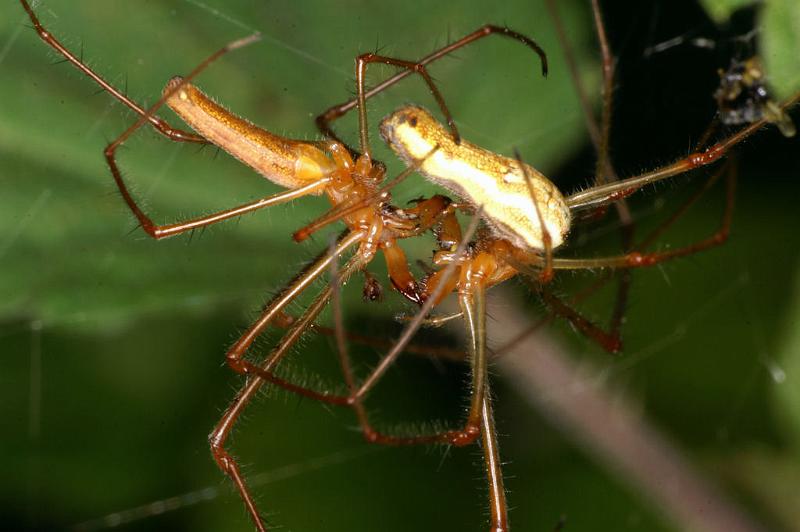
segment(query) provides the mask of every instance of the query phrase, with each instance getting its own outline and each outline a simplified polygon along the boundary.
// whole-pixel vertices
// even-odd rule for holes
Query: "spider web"
[[[56,60],[14,14],[3,21],[0,63],[3,74],[0,134],[3,159],[0,258],[3,262],[0,338],[6,347],[4,391],[13,434],[6,442],[9,464],[3,511],[11,528],[60,528],[82,522],[86,528],[247,530],[251,527],[208,455],[204,438],[239,382],[221,364],[221,352],[261,303],[324,245],[325,237],[306,247],[290,243],[289,233],[326,207],[314,198],[186,238],[154,243],[134,232],[102,160],[101,148],[130,122],[132,117],[69,67],[48,65]],[[731,242],[717,250],[636,273],[624,332],[627,348],[620,359],[610,359],[562,324],[546,331],[593,368],[588,382],[609,382],[718,479],[744,494],[767,523],[790,528],[795,509],[784,500],[800,484],[796,461],[796,396],[791,391],[798,350],[787,333],[796,329],[794,202],[798,161],[785,153],[797,146],[774,135],[750,143],[742,157],[739,203]],[[390,14],[365,2],[294,5],[288,2],[256,4],[185,0],[124,7],[50,1],[38,8],[45,24],[74,51],[84,48],[87,61],[140,101],[155,101],[164,82],[229,40],[260,30],[264,42],[226,57],[202,76],[202,87],[238,112],[284,135],[313,138],[313,116],[352,93],[351,61],[357,53],[384,45],[386,54],[414,58],[486,22],[506,23],[539,39],[548,51],[559,49],[543,8],[510,1],[500,12],[469,1],[454,6],[392,4]],[[476,452],[364,448],[347,412],[329,411],[292,398],[255,404],[231,443],[252,478],[275,465],[280,479],[256,489],[272,521],[299,530],[362,530],[380,519],[382,529],[482,529],[484,504]],[[526,160],[550,175],[566,164],[564,187],[584,186],[594,164],[586,152],[582,120],[558,52],[551,52],[551,77],[540,80],[532,56],[501,40],[476,45],[432,69],[466,139],[506,153],[518,146]],[[526,394],[499,377],[495,388],[514,522],[521,529],[549,529],[566,513],[570,529],[670,529],[670,521],[551,427],[525,404]],[[137,135],[123,155],[128,176],[151,211],[165,220],[226,206],[275,190],[221,155],[166,143],[149,132]],[[377,417],[394,426],[422,411],[451,420],[459,418],[461,375],[448,365],[431,377],[428,361],[412,361],[376,400]],[[654,87],[651,93],[622,92],[618,99],[628,121],[646,106],[663,110],[628,136],[647,140],[614,147],[623,175],[658,166],[687,151],[694,139],[678,136],[663,142],[652,130],[687,127],[680,121],[693,110],[668,107],[670,88]],[[680,179],[647,191],[633,205],[642,234],[681,200],[691,181]],[[710,232],[717,222],[721,194],[715,190],[656,245],[674,246]],[[578,1],[563,10],[588,80],[597,76],[587,17]],[[420,81],[409,81],[371,106],[372,142],[381,148],[374,126],[383,114],[405,101],[433,105]],[[344,304],[351,321],[369,314],[383,323],[404,306],[390,300],[367,308],[352,288]],[[584,256],[609,244],[616,234],[611,217],[587,230],[575,253]],[[611,294],[600,294],[581,308],[594,320],[607,316]],[[433,191],[414,177],[396,195],[398,204]],[[566,275],[554,288],[567,295],[591,277]],[[535,298],[512,282],[511,301],[536,308]],[[309,340],[298,352],[330,352],[328,340]],[[624,29],[611,27],[628,53],[635,45]],[[354,115],[337,127],[354,141]],[[421,242],[410,251],[427,259],[431,242]],[[658,64],[637,77],[651,87]],[[396,173],[400,168],[385,149],[377,153]],[[503,323],[490,323],[490,339],[497,344]],[[621,92],[637,76],[622,71]],[[670,14],[658,12],[655,34]],[[535,320],[542,309],[531,308],[522,316]],[[712,88],[708,88],[693,88],[704,99]],[[375,68],[373,80],[390,71]],[[790,472],[775,482],[774,471]]]

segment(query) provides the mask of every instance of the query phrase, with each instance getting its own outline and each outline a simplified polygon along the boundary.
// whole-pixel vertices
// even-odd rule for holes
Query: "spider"
[[[334,245],[303,271],[268,304],[257,321],[229,348],[226,357],[229,366],[240,374],[251,375],[209,438],[214,459],[236,486],[257,529],[266,529],[235,459],[229,453],[225,444],[240,413],[266,381],[308,396],[323,398],[321,394],[276,377],[273,371],[305,331],[309,329],[337,289],[353,274],[363,270],[379,250],[384,255],[392,284],[404,297],[419,303],[418,288],[408,268],[406,258],[397,240],[421,235],[452,210],[451,202],[442,195],[420,200],[413,208],[399,209],[389,205],[388,188],[412,172],[406,171],[384,185],[384,166],[373,162],[367,134],[364,76],[367,64],[377,62],[395,65],[422,76],[450,123],[452,139],[460,137],[443,99],[423,65],[489,35],[502,35],[521,42],[539,55],[544,75],[547,70],[546,56],[534,41],[505,27],[486,25],[418,62],[407,62],[376,54],[364,54],[358,58],[356,74],[359,96],[360,154],[356,159],[341,141],[306,142],[279,137],[227,111],[191,83],[194,78],[220,56],[256,41],[257,35],[232,42],[205,59],[185,77],[174,77],[165,87],[161,98],[149,110],[137,105],[68,50],[41,24],[27,0],[20,1],[41,39],[110,94],[139,115],[139,119],[106,147],[104,154],[117,188],[142,229],[155,240],[173,236],[312,194],[326,193],[334,210],[296,233],[295,238],[301,240],[320,227],[341,219],[349,228]],[[214,213],[166,225],[156,224],[138,203],[129,188],[117,162],[117,150],[147,122],[168,139],[179,142],[214,143],[269,180],[290,190]],[[357,245],[357,249],[332,284],[320,292],[299,318],[295,320],[270,354],[257,365],[245,358],[255,340],[283,315],[284,309],[345,254]],[[386,369],[378,367],[367,381],[357,388],[343,357],[342,364],[351,396],[340,403],[354,406],[368,440],[389,444],[410,444],[428,441],[458,442],[466,437],[473,442],[475,434],[465,435],[458,431],[433,439],[425,438],[402,438],[381,434],[370,427],[361,401]],[[155,114],[165,103],[197,133],[175,128]],[[373,278],[368,275],[365,292],[371,300],[376,290]],[[399,74],[378,88],[377,93],[405,77]],[[484,411],[487,422],[492,416]]]
[[[520,273],[530,273],[537,283],[536,287],[553,312],[567,319],[579,330],[611,353],[621,349],[618,329],[605,332],[541,286],[552,280],[554,270],[621,269],[648,267],[675,258],[693,254],[726,242],[730,231],[735,193],[735,172],[728,166],[714,172],[698,193],[676,211],[673,216],[624,254],[606,257],[563,259],[553,257],[553,251],[567,239],[572,214],[583,210],[601,208],[625,198],[647,185],[717,163],[735,146],[764,126],[776,121],[774,115],[783,113],[800,99],[800,92],[779,105],[772,115],[749,121],[747,127],[707,145],[703,142],[692,153],[672,163],[640,175],[618,180],[606,152],[602,150],[596,186],[564,197],[543,175],[521,162],[497,155],[465,141],[459,142],[423,108],[404,105],[381,122],[381,135],[400,158],[408,162],[419,161],[422,153],[432,153],[418,165],[420,173],[476,208],[487,226],[470,245],[468,256],[463,254],[465,239],[451,216],[437,227],[440,250],[433,261],[443,268],[425,278],[422,297],[426,304],[398,342],[379,364],[380,371],[389,366],[427,314],[448,293],[456,291],[466,325],[472,371],[470,408],[463,429],[417,438],[421,443],[447,437],[454,445],[464,445],[482,435],[490,488],[491,530],[507,530],[508,524],[503,479],[492,418],[487,365],[485,290]],[[726,204],[719,228],[707,237],[675,249],[647,253],[646,248],[724,174],[726,178]],[[594,2],[593,11],[604,56],[604,88],[613,87],[612,59],[602,30],[604,26],[598,4]],[[611,91],[607,89],[599,145],[608,146]]]
[[[383,119],[380,134],[401,159],[418,167],[421,174],[473,205],[487,226],[474,243],[462,235],[452,212],[436,226],[440,249],[433,262],[443,268],[425,278],[421,298],[426,303],[393,348],[383,357],[373,372],[358,387],[344,365],[350,394],[344,397],[297,389],[315,399],[346,405],[361,399],[393,363],[430,310],[447,294],[456,290],[468,333],[472,372],[470,408],[463,428],[402,439],[376,435],[362,413],[359,420],[367,440],[393,444],[445,442],[458,446],[470,444],[481,436],[490,488],[491,530],[508,530],[508,519],[496,433],[492,420],[487,364],[485,290],[521,273],[531,273],[544,300],[554,312],[570,321],[579,330],[613,354],[622,348],[617,328],[605,332],[544,288],[557,270],[620,269],[647,267],[723,244],[728,238],[733,212],[736,173],[725,168],[712,174],[698,195],[676,211],[673,217],[623,254],[606,257],[565,259],[553,257],[553,250],[565,242],[575,213],[618,202],[647,185],[717,163],[736,145],[769,122],[765,119],[756,121],[739,131],[708,146],[702,146],[682,159],[640,175],[618,180],[605,150],[598,166],[597,185],[565,197],[543,175],[524,163],[494,154],[463,140],[441,125],[425,109],[406,105]],[[706,238],[672,250],[649,252],[643,250],[724,174],[726,178],[726,204],[719,228]],[[604,87],[613,87],[612,58],[602,30],[604,26],[597,2],[592,7],[604,56]],[[598,128],[600,146],[608,146],[610,95],[607,91],[602,122]],[[364,108],[365,93],[363,77],[357,69],[359,108]],[[360,115],[361,146],[367,146],[365,116]],[[322,117],[348,110],[350,104],[343,104]],[[781,105],[786,109],[800,99],[799,94]],[[268,380],[270,372],[255,368],[257,374]],[[400,62],[392,62],[408,68],[415,66]],[[468,241],[470,253],[463,254]]]

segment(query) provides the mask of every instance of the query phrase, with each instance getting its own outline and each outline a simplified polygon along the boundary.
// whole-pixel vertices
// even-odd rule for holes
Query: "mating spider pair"
[[[150,111],[143,111],[96,77],[103,87],[141,115],[140,120],[108,147],[105,154],[122,195],[146,231],[154,237],[168,236],[309,194],[325,192],[333,202],[335,211],[322,222],[341,220],[350,228],[330,253],[325,253],[270,304],[259,319],[227,353],[233,369],[252,375],[211,438],[216,460],[237,485],[258,527],[263,526],[236,464],[223,447],[232,426],[245,404],[266,380],[323,401],[351,405],[356,409],[367,439],[395,444],[433,442],[465,444],[482,437],[492,497],[493,527],[499,530],[507,528],[502,480],[491,413],[486,367],[484,290],[522,271],[546,282],[557,269],[644,266],[707,247],[725,239],[732,205],[732,181],[729,177],[729,201],[722,229],[710,238],[679,250],[650,254],[634,251],[615,257],[582,260],[553,258],[552,252],[566,236],[572,211],[597,208],[621,199],[646,184],[714,162],[732,146],[763,124],[753,124],[738,134],[662,169],[622,181],[614,181],[609,162],[601,172],[607,183],[564,198],[553,185],[532,168],[455,140],[456,130],[446,131],[419,108],[403,108],[381,124],[386,141],[416,170],[457,193],[492,230],[481,230],[473,246],[474,223],[464,236],[453,217],[454,205],[442,197],[432,197],[409,209],[392,208],[382,168],[371,160],[366,125],[366,96],[363,72],[369,61],[396,63],[383,57],[361,56],[357,72],[362,156],[355,158],[340,144],[289,141],[239,121],[194,90],[187,82],[217,56],[210,58],[188,76],[167,86],[164,101],[175,109],[201,136],[172,128]],[[296,296],[324,273],[348,250],[358,245],[357,252],[337,274],[339,284],[364,267],[380,251],[385,257],[393,283],[405,297],[426,303],[401,339],[363,383],[353,381],[345,354],[341,353],[349,394],[340,396],[300,388],[279,378],[271,371],[336,293],[336,282],[324,289],[260,366],[244,359],[251,343]],[[430,436],[398,438],[373,431],[360,402],[397,356],[430,310],[443,296],[457,289],[471,340],[473,375],[470,415],[463,429]],[[147,121],[171,139],[194,142],[214,142],[276,182],[290,188],[288,192],[184,223],[156,226],[130,195],[116,164],[115,150]],[[419,284],[410,277],[406,260],[396,242],[436,228],[441,248],[436,260],[440,268]],[[543,292],[553,308],[610,350],[618,349],[616,331],[606,334],[550,294]],[[399,64],[412,70],[478,38],[469,36],[417,63]],[[23,2],[40,34],[57,49],[57,41],[45,34],[29,7]],[[509,206],[520,205],[519,213],[506,220],[503,216]],[[90,71],[63,49],[58,50],[89,75]],[[378,87],[383,89],[411,72],[407,70]],[[450,118],[443,100],[431,83],[445,116]],[[496,187],[497,194],[486,193],[486,181]],[[248,43],[246,39],[227,46],[226,51]],[[506,30],[493,27],[477,36]],[[353,105],[347,104],[336,108],[344,112]]]

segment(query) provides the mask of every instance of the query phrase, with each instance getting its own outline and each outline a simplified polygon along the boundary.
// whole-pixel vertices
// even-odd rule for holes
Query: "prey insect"
[[[707,50],[716,52],[724,57],[724,69],[721,65],[717,70],[719,78],[719,85],[713,94],[718,113],[714,119],[724,126],[740,126],[764,119],[769,123],[774,124],[785,137],[793,137],[796,132],[796,127],[784,108],[776,101],[769,83],[769,78],[759,54],[756,39],[759,32],[754,29],[744,34],[722,39],[700,36],[692,37],[681,35],[649,47],[644,54],[649,57],[682,45],[689,45],[698,50]],[[710,136],[714,131],[713,127],[706,132],[706,137]]]
[[[795,125],[784,109],[772,97],[771,92],[766,82],[766,76],[760,59],[754,55],[744,60],[732,59],[729,67],[725,70],[719,69],[720,85],[714,95],[719,109],[720,121],[726,125],[738,125],[751,123],[760,120],[775,124],[784,136],[791,137],[795,135],[796,131]]]

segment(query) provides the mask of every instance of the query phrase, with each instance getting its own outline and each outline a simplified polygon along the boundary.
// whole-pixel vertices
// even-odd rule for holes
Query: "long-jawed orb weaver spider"
[[[736,145],[770,121],[762,119],[708,146],[702,145],[687,156],[675,162],[637,176],[618,179],[607,153],[598,164],[597,185],[565,197],[541,173],[519,161],[496,155],[461,139],[436,122],[423,108],[406,106],[385,118],[381,124],[381,135],[401,159],[417,165],[421,174],[450,190],[471,205],[488,226],[464,255],[465,245],[471,239],[463,237],[452,212],[436,226],[440,249],[433,261],[446,267],[426,277],[420,299],[427,301],[401,338],[362,385],[365,390],[381,376],[401,352],[411,335],[423,322],[428,312],[446,295],[456,290],[467,330],[472,375],[470,408],[463,429],[409,438],[380,437],[374,434],[365,418],[360,421],[367,439],[388,443],[415,443],[444,442],[462,446],[473,442],[480,434],[485,451],[490,490],[491,530],[508,530],[508,519],[496,433],[492,420],[487,361],[485,290],[525,271],[541,284],[551,281],[555,270],[620,269],[646,267],[722,244],[728,238],[734,205],[735,172],[727,167],[713,174],[696,196],[676,211],[674,216],[625,253],[606,257],[565,259],[552,257],[553,250],[565,242],[574,212],[604,208],[610,203],[619,202],[645,186],[719,162]],[[724,174],[726,178],[725,208],[719,228],[706,238],[672,250],[649,252],[643,250]],[[621,350],[618,328],[605,332],[548,291],[539,289],[551,309],[611,353]],[[613,71],[598,4],[594,2],[593,10],[604,53],[604,87],[613,87]],[[347,403],[360,397],[349,376],[350,397],[305,392],[310,396],[334,403]],[[610,91],[606,91],[600,145],[607,146],[611,115]],[[364,108],[363,63],[357,62],[358,104]],[[364,114],[359,119],[362,145],[366,146]],[[383,58],[384,62],[414,70],[416,66]],[[788,109],[800,98],[799,94],[780,105]],[[257,374],[269,379],[269,374],[256,369]]]
[[[726,242],[730,231],[735,193],[735,169],[724,165],[710,176],[702,188],[660,226],[640,242],[629,244],[630,249],[621,254],[604,257],[564,259],[552,257],[553,250],[566,240],[572,213],[605,207],[611,203],[620,201],[647,185],[717,163],[734,147],[764,126],[775,122],[786,135],[786,111],[800,100],[799,93],[774,106],[774,111],[752,120],[739,130],[710,143],[704,134],[692,152],[672,163],[636,176],[618,179],[606,151],[601,151],[596,186],[563,197],[551,182],[534,169],[517,160],[502,157],[454,137],[426,111],[420,107],[405,106],[384,119],[381,125],[382,136],[400,158],[410,162],[419,161],[422,153],[432,154],[418,165],[421,174],[452,192],[474,207],[486,226],[464,256],[464,239],[452,212],[436,229],[440,248],[433,262],[446,267],[426,277],[421,297],[427,303],[407,331],[421,324],[425,315],[448,293],[457,291],[471,352],[472,380],[470,409],[462,434],[465,441],[451,440],[455,445],[465,443],[482,429],[493,433],[484,437],[484,446],[497,454],[495,428],[485,422],[489,390],[487,362],[485,290],[522,272],[531,274],[534,280],[544,284],[552,279],[555,270],[606,269],[625,269],[651,266],[675,258],[690,255]],[[722,176],[726,176],[725,206],[719,228],[707,237],[671,250],[647,252],[646,248]],[[536,286],[553,311],[608,351],[616,352],[622,347],[617,327],[606,332],[542,287]],[[600,133],[599,146],[608,146],[611,114],[612,58],[603,30],[604,26],[597,2],[593,2],[593,11],[604,56],[604,82],[605,92],[603,120],[597,129]],[[490,466],[492,530],[506,530],[508,525],[499,456],[495,455]],[[401,341],[381,363],[398,355],[402,347]],[[458,275],[451,275],[454,267],[458,269]]]
[[[138,106],[69,51],[43,27],[27,0],[20,1],[41,39],[126,106],[141,117],[106,147],[104,155],[120,194],[144,231],[155,239],[166,238],[308,195],[325,192],[334,207],[330,213],[302,230],[307,234],[295,237],[299,240],[320,226],[339,219],[349,228],[327,252],[315,261],[266,306],[258,320],[231,346],[226,356],[229,367],[250,377],[209,438],[215,461],[235,484],[257,529],[266,529],[237,463],[226,449],[226,440],[242,411],[266,381],[310,397],[354,407],[367,440],[396,446],[438,442],[461,445],[473,442],[481,431],[484,435],[485,461],[495,497],[503,492],[490,404],[487,397],[481,403],[482,432],[477,426],[428,437],[398,437],[379,433],[370,426],[362,401],[393,361],[391,353],[361,384],[356,385],[343,350],[341,362],[349,392],[348,397],[336,398],[292,383],[274,375],[274,370],[305,331],[309,329],[337,289],[353,274],[363,270],[379,250],[383,253],[393,286],[407,298],[419,303],[418,289],[396,240],[423,234],[453,210],[449,200],[442,196],[419,200],[416,206],[404,210],[391,207],[387,188],[411,173],[413,167],[384,185],[384,167],[373,162],[367,134],[365,73],[367,63],[376,62],[390,64],[421,74],[451,125],[451,137],[457,141],[460,136],[442,98],[423,65],[482,38],[495,34],[515,39],[539,54],[543,75],[548,71],[544,53],[534,41],[505,27],[486,25],[418,62],[401,61],[376,54],[365,54],[356,59],[361,154],[355,160],[345,146],[336,140],[321,142],[298,141],[276,136],[235,115],[214,102],[190,82],[221,55],[254,42],[259,36],[236,40],[210,56],[185,77],[174,77],[166,86],[160,99],[148,109]],[[171,141],[215,144],[271,181],[291,190],[207,215],[166,225],[156,224],[141,208],[128,187],[117,162],[117,151],[135,131],[148,123]],[[283,315],[285,308],[356,245],[357,249],[331,285],[321,291],[299,318],[295,320],[270,354],[256,365],[245,358],[254,341]],[[164,103],[177,113],[196,133],[174,128],[155,114]],[[402,73],[386,81],[369,95],[385,89],[405,77]],[[469,235],[458,252],[463,252]],[[337,116],[326,116],[328,122]]]
[[[542,495],[543,494],[541,489],[537,487],[538,495],[536,496],[525,497],[520,491],[521,481],[523,477],[522,468],[526,465],[521,462],[519,458],[516,458],[514,466],[509,471],[518,476],[515,483],[517,486],[516,488],[512,488],[516,494],[516,497],[512,500],[518,508],[515,513],[517,517],[517,526],[522,521],[522,517],[526,512],[530,515],[530,509],[538,506],[540,514],[542,509],[541,506],[543,500],[550,500],[550,503],[545,510],[555,512],[557,515],[559,511],[564,511],[560,505],[566,498],[566,493],[562,491],[559,495],[559,502],[557,503],[553,500],[555,495],[555,491],[552,496],[543,498]],[[470,504],[470,507],[476,508],[481,504],[476,501],[480,498],[472,492],[476,491],[473,488],[474,482],[471,483],[469,477],[474,476],[474,470],[469,472],[465,478],[463,483],[466,488],[453,486],[453,492],[461,493],[461,502],[469,498],[469,500],[475,499],[476,503],[474,504]],[[540,468],[540,470],[537,474],[533,474],[527,475],[531,478],[534,479],[535,483],[542,487],[542,485],[549,486],[554,486],[552,480],[549,481],[548,478],[552,479],[556,478],[551,475],[550,471],[546,468]],[[307,495],[306,501],[311,501],[310,497],[313,497],[313,500],[321,503],[331,499],[335,500],[337,497],[341,499],[342,497],[337,490],[336,493],[330,493],[327,495],[320,494],[312,495]],[[368,512],[368,508],[362,507],[365,505],[356,503],[349,511],[350,512],[360,515],[365,519],[368,519],[369,514]],[[580,510],[576,510],[574,504],[570,503],[569,511],[570,515],[568,521],[568,529],[576,524],[576,516]],[[167,202],[164,204],[176,205],[180,205],[177,199],[173,198],[172,200],[169,199],[169,195],[166,199],[161,199],[156,196],[155,195],[154,200],[158,201]],[[425,486],[419,486],[419,490],[414,490],[414,493],[424,493],[426,488],[428,490],[428,483],[433,483],[437,482],[435,478],[429,478],[426,482]],[[393,496],[390,496],[393,502],[403,501],[402,497],[406,496],[411,497],[410,492],[405,494],[403,493],[397,493]],[[90,40],[87,44],[87,56],[90,53],[94,55],[99,51],[94,49],[97,43],[92,43]],[[267,451],[259,447],[257,453],[252,452],[248,453],[244,450],[241,451],[243,456],[252,456],[257,454],[260,456]],[[180,486],[179,482],[182,480],[180,478],[167,482],[172,482],[167,487],[168,490],[173,489],[177,489],[176,486]],[[126,43],[131,43],[136,42],[138,38],[140,41],[144,42],[146,39],[134,35],[133,38],[124,39]],[[177,368],[172,368],[176,370],[176,371],[172,371],[167,367],[159,369],[159,370],[162,375],[166,375],[171,373],[174,374],[177,370]],[[207,457],[202,455],[202,453],[193,453],[201,456],[199,463],[199,467],[196,467],[193,469],[198,470],[202,468],[203,461],[207,459]],[[359,473],[358,468],[352,468],[346,476],[349,478],[356,476]],[[121,216],[120,210],[113,210],[112,208],[113,212],[113,219],[124,219],[127,217]],[[199,395],[191,395],[196,399],[193,399],[193,403],[191,409],[193,411],[199,411],[204,409],[197,406],[194,402]],[[241,437],[236,443],[243,443],[246,439],[245,434],[252,432],[249,430],[245,431],[241,431]],[[427,36],[431,35],[430,31],[425,32],[417,31],[416,34],[419,35],[423,35],[422,39],[423,41],[427,39],[430,40]],[[103,458],[104,454],[98,453],[97,457],[98,459],[95,465],[97,467],[103,467],[99,465],[103,463]],[[289,515],[289,506],[286,506],[285,515],[275,518],[280,521],[286,521],[285,517]],[[106,203],[113,203],[114,207],[119,202],[117,197],[111,197],[107,199]],[[367,506],[374,507],[381,504],[381,500],[379,498],[374,500]],[[213,339],[208,343],[212,343],[217,346],[222,344],[226,340],[223,336],[222,340],[217,339],[215,343]],[[555,83],[552,79],[542,87],[543,91],[548,89]],[[487,16],[482,20],[509,20],[502,17],[496,18],[491,16]],[[460,522],[456,516],[450,515],[447,522],[449,523],[456,522]],[[115,505],[118,506],[120,502],[113,502],[114,498],[109,497],[110,502],[109,503],[109,507],[114,508]],[[263,499],[265,503],[269,502],[272,497],[265,494],[261,494],[261,498]],[[200,346],[194,346],[193,349],[195,349],[194,355],[195,355],[193,359],[199,359],[200,351],[196,349]],[[227,514],[231,513],[232,504],[227,504],[224,508],[225,513]],[[507,430],[505,431],[512,433],[519,438],[521,432],[515,428],[511,431]],[[532,124],[532,128],[548,127],[547,122],[543,124],[535,124],[537,123]],[[211,471],[211,484],[216,486],[216,478],[214,475],[215,471]],[[445,462],[445,469],[450,465],[450,470],[452,470],[453,458]],[[439,501],[437,513],[441,511],[441,507],[443,506],[442,499],[437,496],[437,500]],[[121,410],[123,408],[121,404],[117,407],[120,408],[120,416],[119,420],[123,423],[124,415]],[[181,377],[181,381],[190,382],[192,380],[190,375],[186,375],[186,377]],[[543,96],[540,94],[536,94],[532,93],[527,95],[528,97],[533,98],[539,98]],[[531,162],[537,161],[538,163],[538,158],[526,155],[525,157]],[[61,107],[57,106],[54,110],[55,113],[59,112],[62,108],[66,109],[67,107],[62,103]],[[386,36],[381,39],[384,42],[388,41],[393,42],[392,37]],[[393,474],[391,471],[389,473],[393,475],[392,477],[395,481],[400,480],[400,475]],[[115,57],[113,52],[106,51],[103,55],[103,57],[109,57],[108,54],[111,53],[111,58]],[[188,249],[191,253],[192,248],[196,250],[203,246],[196,244]],[[541,114],[534,114],[536,113],[530,115],[531,119],[537,119],[541,117]],[[72,383],[79,382],[77,375],[69,379]],[[639,293],[646,289],[640,285],[635,285]],[[162,81],[168,77],[176,69],[173,69],[172,72],[168,72],[162,77]],[[154,494],[153,496],[158,496],[159,493],[164,493],[162,490],[161,492],[154,490],[146,492],[150,492]],[[209,238],[215,236],[213,232],[206,236],[206,242],[203,244],[208,243]],[[96,438],[93,437],[92,440],[101,441],[102,435],[98,433]],[[85,509],[83,514],[76,512],[75,514],[76,518],[81,517],[86,515]],[[135,486],[133,486],[127,481],[123,481],[122,483],[129,487],[135,489]],[[163,467],[159,468],[164,472],[172,470],[171,467]],[[581,489],[582,494],[586,492],[583,490],[590,490],[591,488],[585,485]],[[147,365],[148,372],[152,372],[154,365],[152,364]],[[177,412],[181,412],[181,405],[177,403],[175,410]],[[146,59],[149,57],[146,52],[140,52],[141,56]],[[156,397],[154,387],[149,385],[148,389],[153,391],[153,397]],[[133,88],[134,91],[141,91],[141,84]],[[386,480],[384,479],[380,481],[380,486],[386,486]],[[514,457],[512,449],[507,448],[508,454]],[[264,441],[269,437],[261,437],[262,440],[265,445],[269,443],[268,441]],[[469,521],[475,523],[480,522],[479,516],[475,516],[479,518]],[[51,68],[49,68],[58,74],[62,73],[60,70]],[[199,389],[195,392],[198,394],[203,394],[206,392]],[[126,71],[128,67],[119,67],[119,71]],[[251,427],[258,425],[255,420],[250,423]],[[460,26],[466,29],[472,26],[468,24]],[[143,475],[146,474],[146,468],[142,468],[141,474]],[[201,432],[205,429],[205,426],[210,422],[205,422],[202,427]],[[530,439],[526,440],[524,436],[521,438],[523,442],[530,442]],[[302,527],[298,526],[297,529],[302,530],[309,529],[306,527]],[[174,344],[172,349],[177,349],[174,346],[179,345],[183,346],[188,344]],[[422,461],[427,457],[423,456],[420,456],[418,461]],[[163,445],[160,447],[167,448],[167,442],[163,442]],[[66,93],[69,96],[71,96],[68,90],[66,90],[60,94]],[[218,403],[227,399],[220,398],[216,401]],[[532,453],[526,449],[525,455],[529,455]],[[526,424],[529,423],[529,419],[526,417],[524,415]],[[267,114],[273,112],[268,106]],[[277,508],[279,511],[284,509],[283,505]],[[290,131],[294,127],[296,130],[296,126],[289,126],[288,127]],[[190,418],[185,420],[187,424],[191,422]],[[261,459],[258,459],[258,466],[261,466]],[[262,83],[261,86],[263,87],[268,86],[268,84]],[[122,354],[122,351],[113,351],[118,354]],[[108,380],[116,381],[121,380],[116,378]],[[177,24],[177,22],[173,22],[171,18],[170,24]],[[458,505],[451,504],[450,507],[458,507]],[[145,242],[144,244],[146,249],[150,249]],[[207,402],[210,404],[214,402],[212,399]],[[420,506],[420,510],[425,511],[421,504]],[[137,439],[137,445],[140,445],[145,442],[140,443]],[[372,42],[368,39],[365,39],[364,42]],[[372,122],[377,123],[378,119],[374,119]],[[552,50],[552,46],[548,46],[548,50]],[[244,81],[236,77],[236,81]],[[95,100],[101,101],[103,100],[99,98],[95,98]],[[218,179],[222,180],[223,176],[218,176]],[[99,178],[98,179],[99,182],[106,182]],[[243,517],[240,519],[245,523],[245,518]],[[436,29],[437,31],[441,29],[437,25]],[[168,268],[164,268],[165,272],[170,270]],[[169,359],[170,360],[174,359],[170,354]],[[198,370],[201,368],[192,368],[194,372],[194,370]],[[547,476],[544,477],[540,475],[550,475],[552,476],[547,477]],[[337,423],[337,426],[340,427],[342,423]],[[345,486],[342,486],[343,489],[340,491],[345,491]],[[215,91],[218,93],[222,93],[225,91]],[[109,448],[108,454],[111,454],[110,446]],[[347,493],[355,491],[356,490],[349,490]],[[131,152],[137,151],[141,151],[139,150],[130,150]],[[73,45],[76,50],[78,45]],[[214,358],[210,356],[206,359],[211,359]],[[82,92],[79,96],[85,96]],[[320,513],[325,512],[321,508]],[[436,462],[435,456],[432,461]],[[185,51],[183,55],[188,55]],[[203,389],[208,389],[208,385]],[[282,458],[278,461],[283,461],[283,456]],[[183,482],[188,482],[185,478]],[[337,510],[336,515],[340,515]],[[463,515],[460,511],[458,515]],[[166,354],[163,358],[167,359]],[[559,476],[557,478],[560,479],[563,477]],[[149,383],[154,385],[158,383]],[[158,417],[153,416],[155,420]],[[263,253],[264,249],[259,252]],[[636,313],[633,314],[635,319]],[[132,157],[135,154],[131,153],[131,154]],[[430,496],[426,499],[430,500]],[[479,513],[477,509],[475,513]],[[313,525],[310,529],[314,529]],[[111,19],[113,24],[114,19]],[[121,356],[119,361],[122,361]],[[536,440],[539,440],[538,435]],[[76,35],[78,33],[72,32]],[[53,99],[57,101],[56,97]],[[267,508],[270,506],[268,503]],[[515,74],[519,76],[519,73]],[[108,176],[102,176],[104,178]],[[140,247],[142,244],[140,241]],[[138,356],[135,358],[138,360]],[[272,439],[278,439],[277,437]],[[339,445],[343,445],[345,444],[337,444]],[[339,469],[334,471],[340,471]],[[400,482],[398,485],[402,485]],[[526,526],[524,529],[528,529]],[[38,48],[36,51],[39,52]],[[100,167],[99,163],[97,166]],[[286,235],[285,231],[283,234]],[[197,331],[200,332],[205,332],[203,331]],[[181,425],[184,426],[189,426],[187,425]],[[512,446],[506,446],[509,447],[514,447]],[[536,90],[538,93],[538,88]],[[188,429],[186,429],[188,434]],[[580,32],[577,34],[580,35]],[[302,414],[305,415],[305,412]],[[334,445],[337,445],[335,442]],[[141,446],[144,448],[144,445]],[[305,510],[302,512],[305,513]],[[194,525],[197,526],[197,523]],[[62,13],[58,13],[59,15]],[[318,100],[322,98],[320,97]],[[172,203],[168,202],[172,201]],[[176,266],[180,266],[179,264]],[[151,379],[147,379],[148,381]],[[99,395],[96,397],[100,397]],[[139,426],[137,423],[137,427]],[[469,469],[468,467],[465,469]],[[592,512],[594,513],[594,509]],[[236,513],[235,511],[232,513]]]

